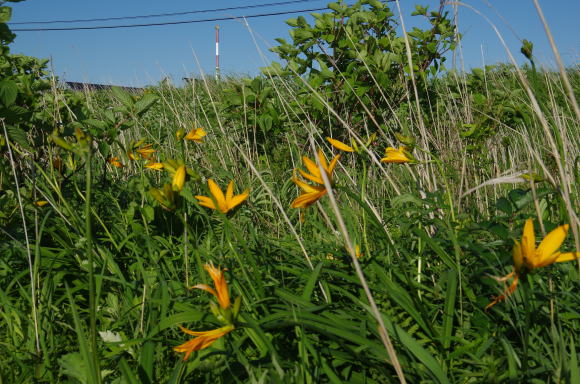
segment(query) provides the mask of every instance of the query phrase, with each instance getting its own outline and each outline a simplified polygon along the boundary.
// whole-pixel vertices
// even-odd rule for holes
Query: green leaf
[[[12,13],[12,8],[4,6],[0,7],[0,23],[7,23],[11,19]]]
[[[258,124],[262,130],[266,133],[270,131],[272,127],[273,121],[272,117],[269,115],[263,115],[258,118]]]
[[[398,208],[403,206],[405,203],[409,203],[417,206],[421,206],[425,203],[420,198],[412,194],[402,194],[400,195],[395,197],[391,199],[391,203],[394,208]]]
[[[134,106],[134,102],[132,96],[127,92],[119,87],[113,87],[112,86],[111,91],[116,98],[126,107],[130,109]]]
[[[88,367],[86,363],[79,352],[74,352],[62,356],[59,360],[59,364],[61,367],[63,374],[79,381],[84,384],[89,383],[89,378]]]
[[[153,207],[149,205],[145,205],[142,209],[142,214],[145,220],[149,223],[151,223],[154,219],[154,209]]]
[[[155,343],[151,341],[147,341],[144,345],[141,350],[139,362],[140,364],[140,383],[153,383],[154,375],[154,361]]]
[[[448,270],[447,277],[447,286],[445,298],[445,303],[443,317],[443,330],[442,334],[443,340],[443,345],[445,349],[449,349],[451,345],[451,341],[453,328],[453,324],[455,309],[455,302],[457,291],[457,273],[453,270]]]
[[[383,314],[382,316],[384,320],[387,332],[400,341],[410,353],[414,355],[423,366],[428,369],[437,383],[446,384],[450,382],[439,363],[430,352],[423,348],[420,343],[399,326],[393,323]]]
[[[26,132],[22,128],[10,125],[6,125],[6,130],[8,134],[9,139],[13,142],[26,149],[31,149],[30,145],[27,138]]]
[[[321,271],[323,264],[321,261],[312,272],[305,287],[303,292],[302,297],[305,300],[310,300],[312,293],[319,275]]]
[[[126,357],[122,357],[119,364],[119,368],[123,377],[128,384],[137,384],[141,382],[139,380],[133,371],[131,369],[125,358]]]
[[[158,99],[157,95],[148,93],[149,94],[144,94],[135,104],[135,106],[136,112],[138,116],[142,116],[144,114],[156,103]]]
[[[502,197],[496,201],[496,208],[500,211],[501,211],[509,215],[513,212],[512,207],[512,205],[510,201],[504,197]]]
[[[13,81],[9,80],[2,80],[0,83],[0,103],[7,107],[11,106],[16,100],[18,93],[18,88],[17,84]]]
[[[571,334],[570,343],[570,352],[571,356],[570,361],[570,383],[580,383],[580,364],[579,364],[577,355],[575,347],[574,340],[573,336]]]

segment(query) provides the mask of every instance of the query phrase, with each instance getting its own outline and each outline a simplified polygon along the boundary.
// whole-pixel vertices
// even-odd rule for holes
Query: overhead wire
[[[71,27],[31,28],[11,28],[11,31],[16,32],[49,31],[64,31],[87,30],[112,29],[147,27],[173,25],[188,24],[220,21],[244,19],[256,18],[290,14],[297,13],[313,12],[329,9],[326,7],[317,8],[294,10],[259,14],[235,16],[228,16],[212,18],[191,20],[168,22],[132,24],[101,26]]]
[[[168,13],[152,14],[145,15],[127,16],[101,18],[83,19],[61,20],[35,21],[10,22],[9,25],[54,24],[60,24],[86,22],[96,22],[124,20],[142,19],[146,18],[167,17],[179,16],[204,13],[211,13],[247,9],[251,9],[295,4],[311,2],[318,2],[323,0],[289,0],[286,1],[267,3],[247,5],[231,7],[199,10],[188,11]]]

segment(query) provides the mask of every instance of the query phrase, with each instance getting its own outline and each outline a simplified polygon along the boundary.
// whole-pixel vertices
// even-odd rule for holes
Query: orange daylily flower
[[[195,197],[199,202],[200,205],[214,210],[218,210],[225,214],[246,200],[249,194],[249,190],[245,190],[242,194],[234,195],[234,183],[232,179],[229,184],[225,195],[213,179],[208,179],[208,185],[212,197],[197,195]]]
[[[235,301],[233,306],[231,305],[227,282],[224,276],[224,270],[217,268],[212,264],[206,264],[205,268],[214,282],[214,288],[204,284],[199,284],[190,288],[202,289],[212,294],[217,298],[220,308],[212,307],[212,311],[225,326],[213,330],[196,332],[180,326],[180,328],[183,332],[196,337],[174,348],[175,352],[185,353],[184,360],[187,360],[192,352],[201,350],[210,346],[218,339],[235,329],[235,322],[239,312],[241,300],[239,296]]]
[[[136,150],[136,151],[143,159],[148,160],[150,159],[152,155],[156,152],[156,150],[152,148],[152,144],[148,144],[144,146],[143,146]]]
[[[109,159],[108,158],[107,162],[116,167],[119,168],[123,167],[123,165],[120,161],[118,157],[113,157]]]
[[[164,167],[163,163],[157,162],[151,160],[144,166],[147,168],[155,170],[162,170]]]
[[[326,140],[334,147],[340,150],[347,152],[355,152],[355,149],[352,147],[338,140],[333,139],[329,137],[327,137]]]
[[[177,191],[181,192],[184,186],[186,175],[186,169],[185,165],[180,165],[176,170],[172,180],[172,186],[175,191]]]
[[[133,150],[145,160],[150,160],[156,151],[153,147],[153,144],[147,144],[143,145],[143,140],[141,140],[136,143],[131,144],[131,150],[127,154],[130,160],[137,160],[137,156],[133,152]]]
[[[497,280],[502,281],[506,281],[513,277],[511,285],[499,296],[486,306],[486,310],[509,296],[516,290],[519,281],[526,273],[535,269],[547,266],[556,262],[563,262],[573,260],[580,257],[580,252],[574,252],[562,253],[558,251],[566,236],[569,228],[567,224],[558,227],[545,236],[536,249],[535,242],[536,244],[533,221],[530,217],[525,223],[521,242],[516,241],[512,251],[514,266],[514,270],[509,274]]]
[[[211,264],[206,264],[204,268],[208,272],[214,283],[215,289],[205,284],[199,284],[191,288],[206,290],[217,298],[219,304],[222,309],[227,309],[230,305],[230,299],[227,282],[224,275],[224,270],[217,268]]]
[[[187,140],[194,141],[200,143],[202,142],[204,136],[207,134],[204,129],[200,127],[201,128],[195,128],[186,135],[185,135],[184,139]]]
[[[381,162],[392,163],[408,163],[416,161],[412,156],[407,150],[406,146],[402,146],[398,149],[391,147],[386,148],[385,153],[385,157],[381,159]]]
[[[319,185],[311,185],[303,181],[296,177],[291,178],[293,182],[302,189],[302,193],[291,204],[291,208],[306,208],[315,202],[327,193],[320,169],[316,163],[304,155],[303,161],[307,169],[310,173],[308,173],[299,168],[298,171],[304,178]],[[322,150],[318,150],[318,154],[319,160],[323,169],[331,184],[333,183],[333,171],[341,155],[336,155],[329,164]]]
[[[208,331],[195,332],[180,326],[180,328],[183,332],[196,337],[180,345],[173,348],[176,352],[185,353],[184,360],[187,360],[192,352],[204,349],[210,346],[218,339],[235,329],[234,325],[230,324],[220,328]]]

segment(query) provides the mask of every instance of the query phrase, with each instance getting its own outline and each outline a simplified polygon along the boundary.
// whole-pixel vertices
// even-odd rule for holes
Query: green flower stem
[[[85,176],[86,180],[85,201],[85,228],[86,250],[88,262],[89,282],[89,330],[90,328],[89,342],[91,350],[91,355],[93,359],[95,371],[94,373],[98,383],[100,383],[101,379],[99,365],[99,361],[97,353],[96,320],[96,291],[94,273],[94,268],[92,228],[92,212],[91,208],[92,186],[92,154],[91,141],[86,146],[86,168]]]
[[[370,255],[370,250],[368,242],[366,216],[366,211],[364,208],[362,211],[362,219],[363,239],[365,252],[368,258]],[[362,179],[361,186],[360,198],[363,203],[366,195],[366,189],[368,169],[368,165],[366,161],[363,161],[363,175]]]
[[[529,373],[529,366],[528,362],[529,358],[529,337],[531,325],[531,315],[532,311],[527,276],[523,277],[521,282],[522,294],[524,303],[525,319],[525,325],[523,331],[523,355],[522,360],[523,382],[527,382],[527,380]]]

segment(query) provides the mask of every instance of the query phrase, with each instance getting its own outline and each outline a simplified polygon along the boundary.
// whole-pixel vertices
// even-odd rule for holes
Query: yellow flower
[[[229,184],[225,196],[220,188],[212,179],[208,179],[208,186],[213,197],[197,195],[194,197],[199,200],[200,205],[214,210],[218,210],[224,214],[231,210],[246,200],[249,194],[249,190],[246,190],[241,194],[234,196],[234,183],[232,179]]]
[[[234,325],[230,324],[220,328],[208,331],[195,332],[181,326],[179,327],[183,332],[196,337],[180,345],[173,348],[176,352],[185,353],[184,360],[187,360],[192,352],[204,349],[210,346],[218,339],[235,329]]]
[[[296,177],[292,177],[292,181],[302,189],[302,194],[291,203],[291,208],[306,208],[315,202],[327,193],[320,169],[316,163],[304,155],[303,161],[307,169],[310,173],[305,172],[301,169],[298,170],[301,175],[306,179],[319,185],[311,185],[303,181]],[[333,183],[333,171],[341,155],[336,155],[328,165],[326,158],[320,149],[318,153],[319,160],[331,184]]]
[[[186,169],[185,165],[180,165],[176,170],[172,180],[172,186],[175,191],[177,191],[181,192],[183,188],[185,181],[186,173]]]
[[[365,254],[361,252],[360,247],[358,244],[355,247],[355,254],[357,259],[359,259],[363,257],[364,255]]]
[[[187,360],[192,352],[201,350],[208,347],[218,339],[235,329],[235,322],[239,312],[241,301],[239,296],[232,307],[231,305],[227,282],[224,276],[224,270],[217,268],[212,264],[206,264],[205,269],[210,275],[214,283],[215,289],[205,284],[199,284],[191,288],[201,289],[210,293],[216,297],[219,303],[220,309],[217,309],[213,303],[212,310],[221,322],[226,324],[223,327],[208,331],[195,332],[180,326],[180,328],[183,332],[196,337],[174,348],[175,352],[185,353],[184,360]]]
[[[292,181],[299,186],[302,190],[301,195],[296,198],[291,204],[291,208],[306,208],[317,201],[319,199],[326,194],[327,190],[324,186],[313,186],[297,178],[293,178]]]
[[[191,288],[193,288],[205,290],[213,295],[217,298],[219,304],[222,309],[227,309],[231,305],[227,282],[225,279],[224,270],[217,268],[212,264],[206,264],[204,267],[205,269],[210,275],[214,283],[215,289],[205,284],[199,284]]]
[[[38,207],[42,207],[48,204],[48,201],[44,200],[40,200],[38,201],[34,201],[36,202],[32,203]]]
[[[352,147],[340,141],[327,137],[327,141],[334,147],[340,150],[347,152],[355,152],[355,149]]]
[[[164,167],[163,163],[155,162],[151,160],[144,166],[147,168],[155,170],[162,170]]]
[[[136,150],[136,151],[143,159],[148,160],[149,160],[156,151],[156,150],[152,148],[152,144],[148,144],[146,145],[141,147]]]
[[[107,162],[116,167],[119,168],[123,167],[123,164],[120,162],[118,157],[113,157],[109,159],[108,158]]]
[[[415,162],[415,160],[410,154],[405,146],[402,146],[398,149],[391,147],[386,148],[385,157],[381,159],[381,162],[392,163],[406,163]]]
[[[185,134],[185,130],[182,128],[180,128],[176,133],[176,137],[177,141],[181,141],[184,138]]]
[[[200,127],[201,128],[195,128],[187,134],[184,138],[186,140],[194,141],[200,143],[202,142],[203,137],[207,134],[204,129]]]
[[[147,144],[143,145],[144,141],[143,139],[136,142],[137,143],[132,142],[131,147],[127,154],[130,160],[136,160],[137,158],[133,151],[140,155],[142,159],[146,160],[150,160],[153,155],[156,151],[152,146],[152,144]]]
[[[547,266],[556,262],[563,262],[573,260],[580,257],[580,252],[574,252],[562,253],[558,251],[564,240],[568,231],[569,225],[563,225],[558,227],[552,231],[542,240],[536,249],[535,242],[536,244],[533,221],[530,217],[525,223],[521,242],[515,241],[512,253],[514,265],[514,270],[509,274],[497,280],[506,281],[513,277],[513,282],[502,294],[494,299],[486,308],[487,309],[499,302],[505,300],[505,298],[513,293],[517,287],[520,277],[524,276],[526,273],[535,269]]]

